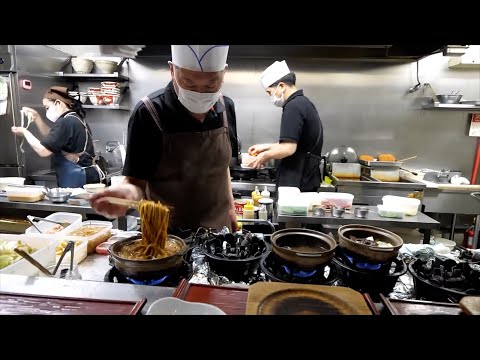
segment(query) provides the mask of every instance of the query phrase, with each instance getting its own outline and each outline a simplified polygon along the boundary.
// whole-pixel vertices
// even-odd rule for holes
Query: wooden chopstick
[[[107,201],[113,204],[125,206],[131,208],[138,208],[139,204],[139,201],[136,201],[124,199],[113,197],[103,197],[104,201]]]

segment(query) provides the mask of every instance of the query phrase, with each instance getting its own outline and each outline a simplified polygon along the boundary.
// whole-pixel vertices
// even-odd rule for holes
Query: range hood
[[[421,45],[402,45],[397,45],[230,45],[229,58],[276,58],[333,59],[352,59],[386,61],[404,61],[409,62],[417,60],[434,53],[441,52],[445,49],[446,45],[437,44]],[[138,53],[138,57],[170,57],[170,45],[147,45]]]
[[[45,45],[47,46],[63,52],[72,56],[81,56],[100,57],[104,56],[109,57],[118,57],[135,58],[140,50],[142,50],[146,45]]]

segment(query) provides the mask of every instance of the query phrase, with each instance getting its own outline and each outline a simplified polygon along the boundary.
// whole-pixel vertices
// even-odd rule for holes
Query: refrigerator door
[[[4,101],[3,106],[5,106],[5,100],[6,102],[6,110],[4,114],[0,114],[0,132],[1,136],[0,147],[0,176],[23,176],[23,169],[20,163],[19,152],[18,147],[21,140],[16,137],[11,131],[11,127],[19,122],[14,120],[16,115],[14,106],[15,96],[13,92],[14,77],[13,73],[0,73],[0,75],[7,85],[8,89],[7,99],[1,101]]]

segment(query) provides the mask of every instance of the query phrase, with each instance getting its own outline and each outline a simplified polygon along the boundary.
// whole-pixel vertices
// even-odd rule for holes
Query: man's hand
[[[103,198],[108,196],[137,201],[141,200],[143,194],[141,190],[138,186],[131,184],[125,183],[112,186],[103,191],[93,195],[90,201],[92,208],[99,214],[108,218],[114,218],[126,215],[127,207],[110,203]]]
[[[258,144],[251,146],[248,150],[248,154],[252,156],[256,156],[261,153],[267,150],[269,150],[268,149],[270,145],[268,144]]]
[[[247,165],[248,166],[253,168],[260,169],[268,160],[268,159],[265,152],[261,152],[260,154],[256,156],[252,162]]]

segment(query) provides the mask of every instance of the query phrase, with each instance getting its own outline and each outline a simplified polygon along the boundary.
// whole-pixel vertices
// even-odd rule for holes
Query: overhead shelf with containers
[[[61,70],[54,73],[54,76],[60,77],[73,82],[73,91],[70,92],[70,96],[80,100],[86,109],[123,110],[129,110],[129,106],[122,106],[121,103],[123,96],[129,87],[129,58],[91,58],[71,57]]]

